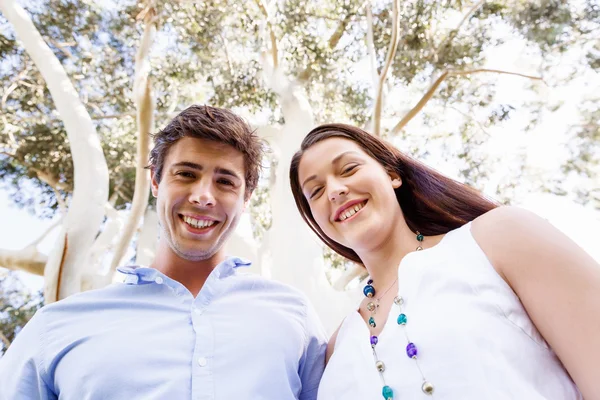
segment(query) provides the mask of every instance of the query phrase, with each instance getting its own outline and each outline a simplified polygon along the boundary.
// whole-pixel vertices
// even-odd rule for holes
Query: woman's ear
[[[402,184],[402,180],[399,175],[395,172],[388,172],[388,176],[390,177],[391,182],[394,189],[398,189]]]

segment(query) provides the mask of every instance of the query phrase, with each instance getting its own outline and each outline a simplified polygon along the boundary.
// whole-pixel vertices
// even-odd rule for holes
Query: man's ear
[[[156,198],[158,194],[158,190],[159,182],[157,182],[156,177],[156,171],[153,167],[151,170],[151,189],[153,197],[155,197]]]

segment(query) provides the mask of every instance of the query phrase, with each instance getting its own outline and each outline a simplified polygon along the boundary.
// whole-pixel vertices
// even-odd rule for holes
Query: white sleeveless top
[[[438,245],[422,251],[409,253],[401,262],[398,272],[399,295],[405,300],[402,309],[408,320],[405,327],[397,325],[398,307],[393,304],[376,348],[379,359],[385,363],[384,377],[387,385],[393,389],[395,400],[407,399],[478,400],[486,399],[561,400],[583,399],[575,385],[555,354],[542,337],[528,316],[519,299],[508,284],[500,277],[472,236],[469,223],[446,234]],[[370,342],[370,333],[359,312],[355,311],[346,317],[338,333],[334,352],[323,374],[318,393],[318,400],[382,400],[382,382],[376,369]],[[421,389],[422,378],[415,362],[406,355],[407,340],[403,332],[404,327],[418,349],[418,363],[424,375],[436,388],[432,396],[424,394]]]

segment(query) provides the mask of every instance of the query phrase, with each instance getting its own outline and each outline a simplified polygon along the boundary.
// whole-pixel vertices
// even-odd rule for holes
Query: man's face
[[[160,183],[156,181],[154,170],[152,174],[152,193],[157,199],[157,209],[161,230],[161,241],[166,241],[173,252],[182,259],[193,261],[202,261],[216,256],[222,258],[223,245],[236,226],[245,206],[245,180],[244,157],[241,152],[226,144],[190,137],[184,137],[176,142],[169,150],[165,158]]]

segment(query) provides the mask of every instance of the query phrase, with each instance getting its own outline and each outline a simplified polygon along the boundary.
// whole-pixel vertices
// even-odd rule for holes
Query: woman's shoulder
[[[532,212],[515,206],[500,206],[482,215],[474,220],[471,225],[471,230],[472,236],[486,254],[492,263],[496,266],[500,263],[501,259],[511,252],[510,250],[516,245],[523,246],[528,240],[533,240],[542,233],[548,223],[544,219]]]
[[[483,214],[474,220],[471,225],[471,231],[475,239],[479,242],[498,244],[511,238],[517,231],[528,230],[534,229],[543,219],[532,212],[515,206],[500,206]]]
[[[519,207],[513,206],[499,206],[481,215],[473,221],[473,225],[483,226],[498,227],[498,225],[503,226],[507,224],[513,224],[518,223],[524,220],[528,220],[532,218],[540,218],[535,213]]]

